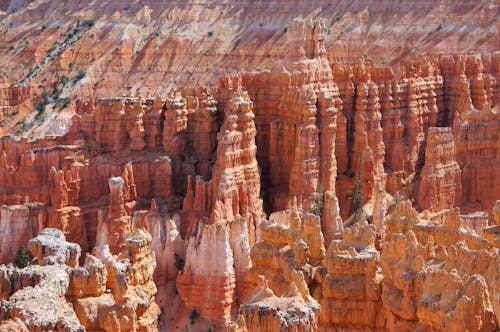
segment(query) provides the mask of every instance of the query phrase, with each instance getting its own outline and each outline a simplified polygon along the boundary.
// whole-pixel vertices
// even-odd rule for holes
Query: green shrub
[[[56,106],[58,106],[61,108],[59,109],[64,109],[69,106],[71,102],[71,98],[67,97],[63,97],[65,98],[58,99],[56,102]]]
[[[38,112],[37,116],[39,116],[45,113],[46,109],[46,105],[49,103],[48,99],[42,99],[37,103],[36,108],[36,109]]]
[[[355,182],[351,188],[347,195],[347,197],[351,204],[350,210],[350,214],[356,212],[362,208],[364,204],[363,184],[361,176],[357,175]]]
[[[64,87],[69,81],[69,77],[65,75],[63,75],[62,77],[61,75],[60,82]]]
[[[86,76],[86,70],[82,69],[77,73],[77,74],[74,79],[76,83],[82,79]]]
[[[324,203],[324,191],[321,187],[319,191],[315,193],[315,197],[314,200],[313,205],[310,212],[315,215],[321,217]]]
[[[207,35],[208,37],[212,37],[214,35],[214,31],[208,31]]]
[[[25,268],[28,264],[30,260],[30,256],[28,251],[25,246],[20,246],[17,252],[15,259],[15,265],[20,268]]]

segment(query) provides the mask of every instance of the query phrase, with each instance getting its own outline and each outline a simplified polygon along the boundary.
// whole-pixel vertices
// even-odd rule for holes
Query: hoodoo
[[[500,322],[500,5],[494,1],[284,1],[99,1],[11,1],[0,2],[0,318],[0,331],[179,331],[277,332],[378,331],[499,331]]]

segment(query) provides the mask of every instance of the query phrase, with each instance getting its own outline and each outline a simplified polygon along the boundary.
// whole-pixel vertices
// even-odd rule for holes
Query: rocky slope
[[[217,331],[494,331],[499,328],[500,166],[500,56],[497,19],[498,7],[494,2],[441,4],[357,2],[343,3],[300,2],[277,12],[283,2],[190,3],[170,2],[65,4],[41,1],[5,3],[3,46],[15,36],[22,39],[2,55],[4,77],[19,83],[0,89],[4,107],[3,133],[17,129],[26,136],[3,135],[0,142],[0,255],[0,327],[16,331],[69,330],[205,331],[211,327]],[[25,269],[11,266],[21,246],[27,246],[35,258]],[[25,121],[15,126],[17,119],[29,113]],[[294,16],[325,17],[321,19],[302,19]]]
[[[59,134],[67,130],[74,101],[95,94],[101,97],[113,97],[125,94],[162,94],[169,88],[181,85],[205,85],[216,86],[220,77],[232,72],[272,69],[274,62],[288,53],[288,31],[294,18],[323,18],[326,28],[325,45],[330,63],[349,64],[364,59],[372,63],[394,66],[403,60],[411,60],[430,51],[485,51],[498,50],[499,36],[498,4],[494,1],[445,1],[437,3],[425,1],[399,2],[363,1],[296,1],[292,4],[288,1],[200,1],[193,3],[182,1],[148,1],[125,3],[111,0],[80,3],[43,0],[30,1],[8,0],[2,2],[0,14],[0,53],[2,93],[2,132],[21,131],[32,135]],[[48,103],[46,113],[41,106],[36,114],[28,112],[36,109],[40,102]],[[479,75],[476,86],[480,90],[482,80]],[[39,126],[41,119],[45,125]]]

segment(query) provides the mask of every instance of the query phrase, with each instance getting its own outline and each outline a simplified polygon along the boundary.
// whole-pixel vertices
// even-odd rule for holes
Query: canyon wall
[[[68,133],[35,139],[5,135],[0,142],[0,264],[13,263],[19,248],[26,245],[36,260],[23,269],[9,265],[0,266],[0,293],[4,303],[0,309],[0,326],[31,330],[53,328],[53,322],[69,330],[157,330],[212,329],[224,331],[449,330],[498,330],[498,201],[500,193],[500,162],[499,53],[429,54],[392,65],[374,65],[370,60],[339,62],[327,45],[329,31],[323,20],[296,19],[289,22],[271,69],[222,76],[214,88],[180,87],[158,95],[98,98],[92,93],[75,103]],[[33,320],[42,295],[61,310]],[[126,54],[133,48],[124,42],[110,66],[132,66]],[[154,14],[145,8],[136,19],[147,23]],[[14,105],[23,100],[12,95]]]

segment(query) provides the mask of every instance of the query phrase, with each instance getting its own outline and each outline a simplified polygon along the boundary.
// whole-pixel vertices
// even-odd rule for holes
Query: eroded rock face
[[[248,272],[252,265],[250,258],[250,247],[256,242],[256,227],[263,215],[262,202],[260,198],[260,178],[257,165],[256,156],[254,115],[252,111],[252,104],[246,92],[241,91],[241,82],[237,79],[235,83],[227,82],[227,95],[225,115],[218,137],[217,158],[212,171],[212,179],[207,181],[197,176],[195,182],[190,176],[186,195],[184,199],[181,232],[188,241],[185,259],[187,264],[177,278],[177,286],[180,296],[188,307],[193,308],[222,328],[226,328],[231,319],[231,309],[247,297],[248,287]]]
[[[317,272],[316,277],[321,286],[316,291],[315,296],[319,301],[321,308],[319,319],[319,331],[334,330],[338,328],[349,330],[364,329],[375,330],[383,327],[381,295],[381,282],[382,276],[376,271],[379,264],[379,254],[374,246],[375,234],[375,228],[371,226],[364,220],[350,228],[346,228],[344,232],[344,239],[332,241],[326,255],[323,269]]]
[[[473,235],[464,231],[462,237],[467,238],[459,242],[459,232],[454,239],[448,237],[442,238],[445,226],[424,226],[426,221],[420,221],[409,228],[405,234],[395,232],[386,236],[381,262],[384,278],[382,282],[382,298],[387,317],[387,326],[390,330],[411,329],[461,330],[471,328],[479,330],[494,331],[498,326],[490,300],[495,293],[495,272],[491,274],[486,271],[498,255],[497,249],[491,249],[486,245],[474,248],[477,242],[472,242],[470,250],[467,239]],[[423,241],[413,232],[423,228],[435,228],[434,236],[427,232],[427,239]],[[457,214],[451,213],[444,225],[450,225],[452,219],[460,224],[460,219],[453,217]],[[452,230],[445,232],[453,234]]]
[[[241,307],[248,331],[294,331],[318,331],[318,325],[319,303],[310,295],[310,287],[315,283],[314,279],[315,269],[323,260],[325,253],[321,231],[320,221],[318,217],[298,210],[296,205],[293,209],[272,214],[269,221],[262,221],[260,225],[260,242],[256,243],[251,252],[252,266],[250,272],[253,289],[249,296]]]
[[[233,253],[229,241],[229,236],[228,232],[224,227],[217,225],[206,225],[203,228],[199,244],[196,237],[191,237],[186,254],[186,264],[182,272],[177,276],[177,288],[181,297],[188,307],[196,308],[203,316],[216,320],[230,321],[231,313],[232,300],[236,285]]]
[[[242,310],[248,331],[317,331],[317,314],[319,310],[319,305],[313,300],[305,300],[301,295],[296,295],[292,292],[288,293],[286,297],[277,297],[269,287],[267,287],[266,281],[263,277],[261,284],[257,288],[246,304],[242,306]]]
[[[335,194],[336,161],[335,156],[335,139],[337,114],[342,108],[338,88],[332,81],[332,72],[329,66],[324,45],[325,27],[322,21],[295,20],[291,25],[288,35],[288,46],[293,52],[285,51],[283,59],[276,64],[274,71],[257,74],[250,74],[243,77],[243,83],[255,105],[257,135],[256,142],[259,147],[257,156],[262,169],[262,180],[266,185],[270,211],[278,211],[290,207],[294,196],[298,198],[298,203],[310,210],[316,192],[331,192]]]
[[[418,201],[420,209],[429,209],[432,211],[439,211],[451,206],[459,206],[462,202],[461,170],[456,160],[456,151],[451,129],[447,127],[442,128],[432,127],[428,130],[426,153],[426,162],[422,170]]]
[[[155,262],[154,255],[150,251],[151,237],[147,232],[139,230],[125,239],[125,250],[117,257],[111,255],[106,247],[97,251],[97,257],[87,253],[84,266],[79,267],[78,261],[81,251],[77,244],[66,242],[64,235],[60,230],[47,228],[29,242],[28,248],[35,259],[28,267],[21,269],[4,265],[0,266],[0,292],[2,301],[0,308],[2,328],[19,330],[40,331],[49,330],[82,331],[99,329],[105,331],[157,331],[157,319],[159,315],[159,309],[154,300],[156,289],[152,279]]]
[[[500,112],[498,106],[490,109],[486,104],[485,108],[478,110],[467,110],[456,117],[453,127],[453,134],[456,140],[457,161],[462,170],[462,181],[463,192],[462,194],[467,202],[479,202],[484,209],[490,209],[498,198],[499,194],[498,192],[499,184],[498,176],[499,172],[498,165],[499,136],[497,128],[500,126]]]
[[[37,116],[42,124],[30,132],[62,134],[33,140],[4,135],[0,143],[0,263],[12,262],[19,247],[28,244],[38,263],[25,269],[0,267],[0,329],[34,330],[48,329],[124,331],[185,330],[250,331],[469,330],[492,331],[498,328],[498,250],[500,243],[498,200],[500,61],[498,52],[416,55],[406,46],[388,47],[400,34],[385,28],[380,44],[374,36],[385,12],[398,13],[399,4],[298,4],[276,17],[275,1],[262,5],[183,3],[172,2],[139,4],[106,3],[95,15],[106,15],[109,4],[113,26],[82,19],[49,49],[5,47],[6,67],[15,57],[36,65],[20,82],[37,78],[44,72],[70,72],[85,67],[85,58],[96,59],[86,77],[68,84],[56,82],[45,114],[31,115],[26,126]],[[421,35],[428,48],[459,48],[465,42],[458,26],[469,32],[468,16],[491,22],[496,12],[494,4],[468,4],[458,1],[438,8],[430,4],[404,4],[405,19],[398,18],[398,31],[410,25],[412,40]],[[43,85],[0,87],[2,105],[1,132],[37,106],[29,98],[43,91]],[[5,9],[4,41],[22,38],[26,10],[10,16],[24,2],[14,1]],[[195,38],[191,21],[207,15],[224,25],[229,12],[231,17],[222,41],[217,30]],[[453,13],[442,26],[419,25],[419,6],[438,16]],[[55,96],[76,91],[83,97],[68,109],[54,112]],[[475,45],[492,45],[494,29],[475,26]],[[363,195],[365,206],[349,217],[352,194]],[[50,25],[38,31],[40,40],[62,34]],[[288,19],[300,7],[302,17],[318,16],[318,7],[327,19]],[[83,38],[90,47],[63,49],[67,40],[73,45]],[[46,3],[29,4],[30,21]],[[252,27],[249,31],[236,23],[243,17]],[[384,61],[359,57],[384,53]],[[231,67],[253,70],[227,75]],[[213,88],[194,87],[199,78]],[[178,84],[176,79],[191,86],[166,89]],[[50,8],[61,11],[64,7],[55,2]],[[228,40],[249,32],[233,44]],[[122,38],[113,51],[110,42]],[[128,97],[97,98],[121,95],[125,90]],[[206,25],[196,24],[198,35]],[[17,76],[22,66],[11,68]],[[49,299],[39,305],[39,295]]]

